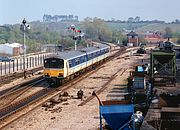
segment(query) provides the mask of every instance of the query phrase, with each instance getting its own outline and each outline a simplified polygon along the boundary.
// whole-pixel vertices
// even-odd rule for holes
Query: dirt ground
[[[39,107],[6,127],[4,130],[95,130],[99,128],[99,105],[97,99],[95,98],[83,106],[77,106],[82,102],[81,99],[77,99],[77,93],[80,89],[84,91],[84,96],[83,100],[90,96],[94,90],[98,90],[101,86],[107,82],[108,78],[112,76],[115,73],[121,68],[128,68],[121,76],[122,71],[119,72],[117,77],[108,85],[107,89],[100,94],[99,97],[102,100],[111,99],[113,96],[112,89],[117,88],[123,88],[127,82],[126,80],[129,74],[129,72],[132,68],[132,65],[141,60],[144,56],[132,56],[125,59],[120,59],[116,58],[113,60],[105,64],[103,68],[102,68],[92,75],[85,79],[81,81],[72,88],[67,91],[70,96],[67,99],[67,101],[57,104],[53,108],[47,109],[43,107]],[[123,94],[121,92],[116,98],[123,98]],[[103,122],[104,124],[104,119]]]

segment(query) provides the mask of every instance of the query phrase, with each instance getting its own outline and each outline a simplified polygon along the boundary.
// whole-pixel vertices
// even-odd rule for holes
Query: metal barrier
[[[0,62],[0,76],[1,76],[12,73],[20,71],[23,71],[24,66],[23,61],[23,57],[19,57],[13,60],[14,61],[4,62]],[[27,56],[25,60],[25,66],[26,70],[31,69],[34,67],[41,66],[43,65],[43,62],[46,57],[52,55],[50,54],[38,54],[40,55]]]

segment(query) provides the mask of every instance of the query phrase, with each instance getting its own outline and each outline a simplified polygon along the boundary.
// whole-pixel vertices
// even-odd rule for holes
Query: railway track
[[[26,114],[30,111],[41,105],[43,103],[67,90],[72,87],[80,81],[86,78],[94,73],[98,70],[105,66],[103,66],[103,64],[100,65],[91,71],[87,72],[87,73],[75,78],[69,82],[67,82],[63,85],[57,88],[52,88],[48,87],[33,94],[19,101],[6,106],[4,108],[0,109],[0,129],[6,126],[15,120]],[[121,49],[112,56],[111,56],[105,61],[107,62],[115,58],[124,53],[126,53],[130,51],[131,50],[126,51],[125,49]],[[121,70],[123,74],[124,73],[122,69],[119,69],[108,81],[108,83],[105,83],[102,88],[103,89],[99,90],[99,93],[105,89],[105,86],[111,82],[117,75]],[[25,112],[20,112],[23,111]],[[86,102],[88,102],[87,100]],[[26,109],[28,110],[25,110]]]
[[[4,107],[11,103],[20,96],[24,93],[32,88],[36,85],[41,83],[44,82],[44,79],[41,77],[38,78],[34,80],[30,82],[32,83],[26,84],[28,83],[22,84],[24,85],[17,86],[11,89],[4,94],[0,96],[0,108]]]
[[[3,75],[5,76],[0,76],[0,82],[1,82],[0,86],[1,86],[8,83],[13,80],[20,78],[22,78],[24,76],[24,72],[23,71],[21,72],[15,72],[11,74]],[[43,69],[43,67],[41,66],[39,67],[37,67],[26,71],[26,77],[29,75],[33,75],[34,73]]]
[[[17,102],[11,104],[1,109],[0,110],[0,121],[1,121],[14,113],[16,113],[16,112],[21,110],[29,105],[33,103],[37,100],[39,100],[39,98],[41,98],[45,96],[46,96],[47,92],[51,90],[45,89],[42,90],[37,92],[33,94],[32,95],[25,98]]]
[[[39,81],[41,79],[43,79],[43,76],[40,76],[36,78],[29,81],[24,82],[20,84],[13,86],[7,89],[5,89],[1,91],[0,92],[0,99],[3,95],[7,95],[7,94],[22,88],[26,87],[34,82]]]
[[[107,85],[111,83],[111,81],[115,79],[118,75],[116,75],[120,72],[121,72],[120,76],[124,75],[123,74],[127,69],[120,68],[117,72],[112,75],[106,83],[101,86],[99,90],[96,91],[96,93],[97,95],[104,91],[107,87]],[[92,95],[89,97],[78,105],[78,106],[82,106],[86,104],[90,101],[96,96]]]
[[[19,118],[27,113],[27,110],[24,114],[16,115],[16,113],[17,113],[30,106],[31,106],[31,110],[28,110],[28,112],[34,109],[43,103],[65,91],[72,87],[79,82],[89,76],[96,72],[98,70],[102,68],[104,66],[100,66],[98,67],[92,71],[90,71],[87,73],[78,77],[77,77],[70,81],[72,82],[67,82],[63,85],[57,88],[53,88],[47,87],[47,88],[37,92],[15,103],[9,105],[1,109],[0,110],[0,129],[6,126],[15,120]],[[39,104],[37,105],[32,105],[34,104]],[[13,117],[11,120],[10,118],[13,116]]]

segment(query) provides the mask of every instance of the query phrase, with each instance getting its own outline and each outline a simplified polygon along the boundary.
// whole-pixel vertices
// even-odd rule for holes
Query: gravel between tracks
[[[80,99],[72,98],[64,102],[58,104],[54,106],[55,107],[46,111],[44,107],[39,107],[33,111],[21,118],[11,124],[5,128],[3,129],[10,130],[95,130],[99,128],[99,105],[97,99],[94,99],[87,103],[86,105],[82,106],[77,106],[82,102]],[[124,87],[123,84],[126,84],[126,79],[129,74],[129,72],[131,69],[132,64],[133,64],[138,61],[142,61],[140,59],[144,57],[138,56],[134,56],[124,59],[120,59],[116,58],[113,60],[105,64],[104,67],[99,70],[95,73],[93,74],[89,77],[81,81],[72,88],[67,91],[72,97],[76,97],[78,90],[82,89],[84,92],[84,99],[92,94],[93,90],[97,90],[98,89],[106,82],[107,82],[108,78],[115,73],[121,68],[128,68],[122,76],[120,75],[121,71],[118,75],[108,86],[108,88],[99,95],[100,99],[102,100],[106,100],[109,93],[113,88],[122,87]],[[60,111],[51,111],[49,110],[55,109]]]

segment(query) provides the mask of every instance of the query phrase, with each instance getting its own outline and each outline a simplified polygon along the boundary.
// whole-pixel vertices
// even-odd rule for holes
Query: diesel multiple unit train
[[[102,61],[108,57],[110,53],[110,46],[103,44],[98,44],[97,46],[89,47],[78,50],[59,52],[48,58],[44,59],[44,69],[43,73],[46,80],[50,83],[60,84],[65,80],[70,79],[68,78],[73,78],[74,76],[80,74],[78,73],[84,71],[88,68],[91,67],[96,64]]]

